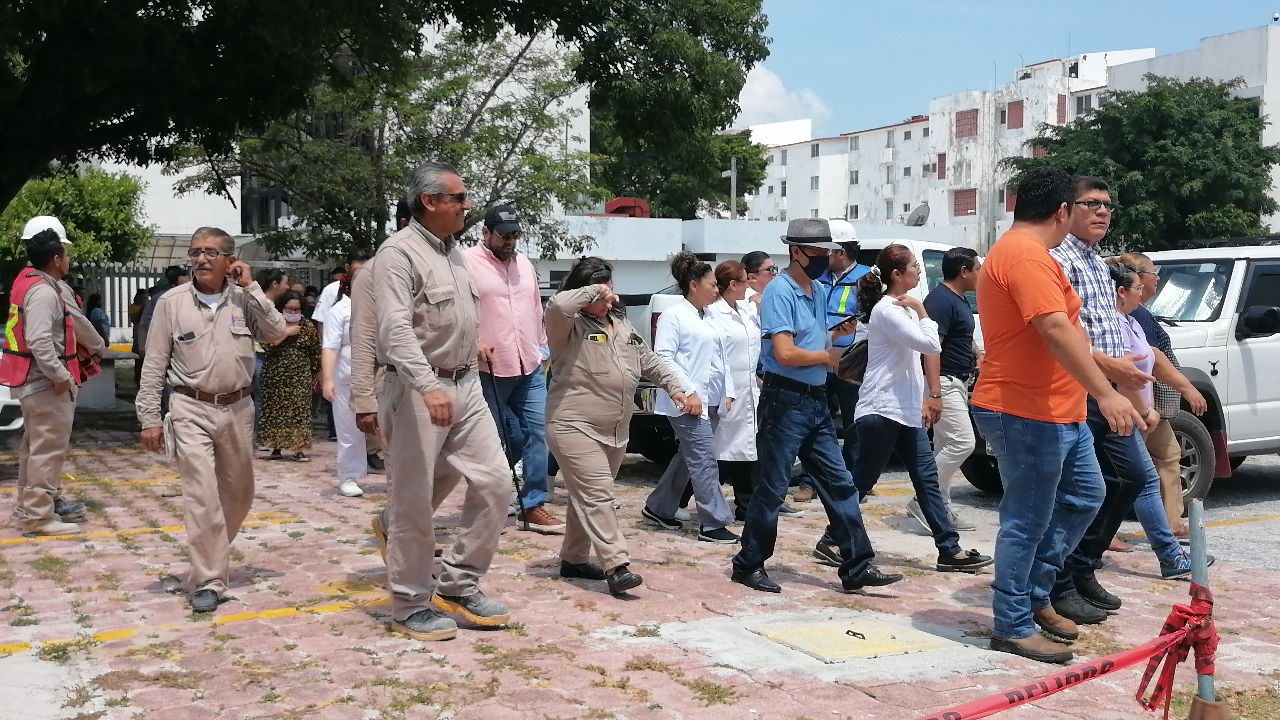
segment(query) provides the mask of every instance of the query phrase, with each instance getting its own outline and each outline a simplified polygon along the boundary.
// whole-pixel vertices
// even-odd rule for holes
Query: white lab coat
[[[756,440],[759,389],[755,375],[761,349],[761,334],[758,314],[753,303],[747,300],[739,301],[735,310],[725,300],[721,299],[708,308],[715,316],[718,325],[724,333],[730,373],[737,395],[730,412],[721,418],[715,434],[718,461],[753,461],[757,459]]]

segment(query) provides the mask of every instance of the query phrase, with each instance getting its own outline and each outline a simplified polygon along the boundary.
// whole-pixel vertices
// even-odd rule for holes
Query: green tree
[[[1142,92],[1111,92],[1108,102],[1065,126],[1042,126],[1043,135],[1028,144],[1047,153],[1043,158],[1007,157],[1002,166],[1019,171],[1042,165],[1059,167],[1072,173],[1100,176],[1111,185],[1113,199],[1119,204],[1105,245],[1114,250],[1154,251],[1175,248],[1184,240],[1265,235],[1262,216],[1277,212],[1277,202],[1268,194],[1272,185],[1271,171],[1280,161],[1280,146],[1263,146],[1258,139],[1269,122],[1256,99],[1238,99],[1233,92],[1245,86],[1241,78],[1222,83],[1206,79],[1177,80],[1147,74],[1148,88]]]
[[[152,242],[152,229],[142,223],[143,214],[141,204],[142,184],[134,177],[124,173],[109,173],[93,168],[65,168],[54,174],[27,182],[0,215],[0,261],[8,271],[25,263],[25,251],[19,238],[26,221],[37,215],[53,215],[62,222],[73,245],[73,257],[79,263],[128,262],[134,260]]]
[[[353,246],[373,247],[389,234],[389,211],[402,195],[410,171],[425,157],[453,163],[466,179],[474,208],[468,217],[468,228],[481,220],[489,207],[502,201],[516,206],[525,219],[526,234],[546,258],[562,250],[579,253],[585,244],[548,216],[556,209],[580,209],[605,194],[589,181],[589,154],[572,148],[584,142],[569,131],[579,112],[566,104],[582,87],[573,76],[571,55],[547,36],[522,38],[505,31],[492,41],[468,41],[460,31],[452,31],[409,60],[401,73],[354,74],[340,84],[323,84],[313,89],[309,107],[267,127],[263,132],[241,135],[230,154],[210,155],[202,148],[192,148],[180,167],[199,169],[179,183],[178,189],[226,192],[226,178],[243,177],[284,192],[297,223],[290,228],[264,228],[262,243],[277,255],[299,250],[319,259],[337,257]]]
[[[0,203],[5,203],[54,160],[71,161],[96,155],[141,164],[174,161],[179,147],[199,144],[213,154],[229,152],[241,132],[258,132],[308,105],[311,89],[322,80],[338,85],[348,81],[350,65],[373,74],[401,70],[423,46],[423,27],[459,26],[469,39],[494,38],[505,27],[525,37],[547,32],[580,49],[583,59],[576,69],[577,81],[591,85],[627,138],[682,137],[685,121],[700,129],[727,127],[745,68],[764,56],[763,20],[757,0],[324,0],[114,0],[107,2],[0,0]]]

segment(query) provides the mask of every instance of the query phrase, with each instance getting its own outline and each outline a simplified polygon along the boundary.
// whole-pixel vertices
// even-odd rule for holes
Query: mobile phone
[[[844,315],[835,324],[831,325],[828,329],[830,331],[834,331],[847,323],[851,320],[855,320],[857,315]]]

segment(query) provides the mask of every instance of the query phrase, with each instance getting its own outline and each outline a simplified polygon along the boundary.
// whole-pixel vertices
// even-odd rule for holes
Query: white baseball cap
[[[46,230],[52,230],[57,234],[64,245],[68,245],[73,244],[68,240],[66,231],[63,225],[56,217],[50,216],[36,216],[29,220],[24,227],[21,237],[22,240],[27,240],[32,238],[39,233]]]

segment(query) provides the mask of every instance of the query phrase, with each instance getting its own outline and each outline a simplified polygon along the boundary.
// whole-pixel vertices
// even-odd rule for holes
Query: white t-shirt
[[[337,298],[340,282],[334,281],[324,287],[318,299],[316,307],[311,318],[313,322],[328,324],[328,316]]]
[[[216,310],[223,300],[224,292],[213,294],[205,294],[197,291],[196,294],[199,299],[211,309]]]
[[[335,368],[335,383],[349,383],[351,373],[351,338],[350,329],[351,305],[349,297],[344,296],[333,304],[329,311],[328,319],[323,326],[323,334],[322,347],[327,350],[338,350],[339,354]]]
[[[931,319],[920,319],[912,309],[896,305],[897,299],[885,295],[873,308],[867,325],[868,361],[855,412],[855,419],[870,415],[878,415],[910,427],[923,427],[922,414],[925,384],[920,354],[937,355],[942,352],[937,323]]]

